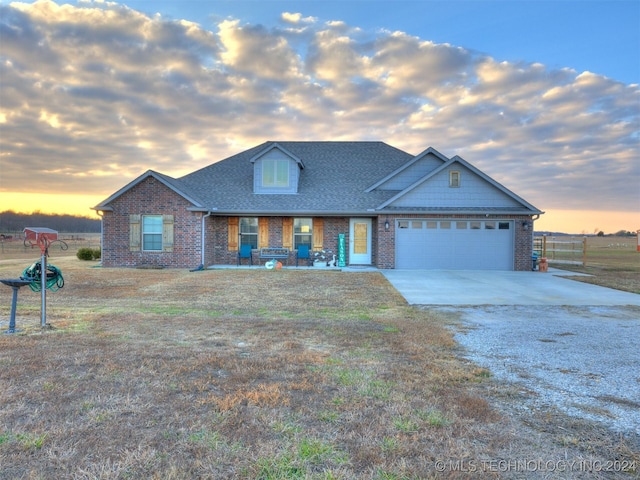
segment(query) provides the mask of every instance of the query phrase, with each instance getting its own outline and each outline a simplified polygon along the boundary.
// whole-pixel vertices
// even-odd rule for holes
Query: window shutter
[[[162,237],[163,245],[163,252],[173,252],[174,242],[174,215],[163,215],[163,239]]]
[[[236,251],[240,248],[238,246],[239,234],[239,217],[228,217],[228,251]]]
[[[269,220],[268,217],[258,217],[258,248],[265,248],[269,247],[269,231],[268,224]]]
[[[313,250],[318,251],[323,249],[324,242],[323,238],[324,218],[313,218]]]
[[[283,218],[282,237],[282,247],[292,249],[293,247],[293,219],[294,218],[290,217]]]
[[[129,247],[130,251],[140,251],[141,247],[141,214],[131,214],[129,217]]]

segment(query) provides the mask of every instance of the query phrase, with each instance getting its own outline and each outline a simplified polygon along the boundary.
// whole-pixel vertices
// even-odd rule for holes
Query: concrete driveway
[[[523,400],[523,409],[555,408],[569,415],[596,421],[613,430],[636,436],[636,441],[640,442],[640,313],[640,295],[609,289],[562,278],[568,272],[551,270],[547,273],[531,272],[430,271],[391,270],[382,272],[409,303],[428,309],[457,314],[460,320],[454,329],[456,339],[464,349],[464,356],[477,364],[490,370],[494,378],[514,384]]]
[[[550,268],[548,273],[532,272],[445,270],[380,270],[390,282],[404,297],[409,304],[432,305],[635,305],[640,306],[640,295],[597,286],[562,278],[562,276],[579,274]]]

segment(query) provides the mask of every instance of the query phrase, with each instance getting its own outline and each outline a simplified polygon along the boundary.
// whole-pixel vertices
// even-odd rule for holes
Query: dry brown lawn
[[[581,273],[588,273],[589,277],[576,276],[571,278],[575,280],[630,292],[640,294],[640,254],[637,250],[637,237],[587,237],[587,247],[586,266],[559,264],[552,263],[551,266]]]
[[[452,336],[457,320],[408,306],[381,274],[285,269],[277,272],[260,269],[189,271],[175,270],[101,269],[92,262],[82,262],[69,255],[49,258],[65,274],[65,288],[47,295],[48,329],[40,329],[40,294],[23,287],[18,299],[18,334],[0,336],[0,479],[356,479],[489,478],[633,478],[640,468],[640,439],[613,433],[596,424],[569,418],[551,410],[523,410],[521,399],[532,394],[495,381],[488,372],[464,360]],[[17,277],[38,255],[28,260],[0,257],[0,278]],[[12,290],[0,285],[0,317],[6,330]],[[618,461],[618,468],[608,472],[597,471],[599,466]]]

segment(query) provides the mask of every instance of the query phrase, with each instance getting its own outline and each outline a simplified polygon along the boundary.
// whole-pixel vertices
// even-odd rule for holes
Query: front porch
[[[365,272],[380,271],[376,266],[367,266],[366,265],[360,266],[357,265],[341,267],[319,267],[302,265],[298,266],[292,265],[283,265],[281,269],[277,270],[305,270],[322,271],[345,272]],[[221,264],[223,265],[212,265],[204,269],[206,270],[265,270],[267,269],[265,265],[227,265]],[[276,268],[271,270],[277,272]]]

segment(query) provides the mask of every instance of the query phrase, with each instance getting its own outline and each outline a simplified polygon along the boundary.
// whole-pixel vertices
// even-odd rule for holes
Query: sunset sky
[[[136,1],[12,2],[0,0],[0,210],[33,211],[93,216],[92,207],[148,169],[178,177],[268,140],[381,140],[415,155],[430,146],[448,156],[459,155],[546,213],[535,223],[536,230],[588,233],[640,229],[640,0],[479,1],[382,0],[214,1]]]

